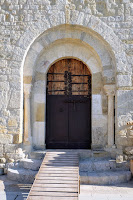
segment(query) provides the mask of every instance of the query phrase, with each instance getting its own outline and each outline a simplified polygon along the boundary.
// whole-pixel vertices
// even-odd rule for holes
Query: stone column
[[[30,145],[31,139],[31,127],[30,112],[30,103],[31,89],[31,85],[29,84],[24,84],[24,144],[29,145]]]
[[[108,97],[108,147],[112,147],[114,144],[114,103],[115,89],[115,85],[105,85],[104,88],[106,93]]]

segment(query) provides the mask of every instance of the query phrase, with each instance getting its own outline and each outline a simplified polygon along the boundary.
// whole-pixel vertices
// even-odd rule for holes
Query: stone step
[[[42,160],[30,159],[22,159],[19,164],[20,167],[23,168],[32,170],[36,171],[39,170],[40,166],[41,166]]]
[[[80,178],[81,184],[85,184],[100,185],[112,185],[120,183],[125,183],[131,180],[131,172],[129,171],[108,171],[104,172],[80,172]]]
[[[7,173],[7,177],[11,180],[17,181],[21,183],[33,183],[35,176],[37,173],[37,171],[33,171],[28,169],[18,168],[19,169],[14,169],[8,168]]]
[[[114,169],[119,170],[120,168],[120,170],[124,169],[122,170],[129,170],[129,163],[127,162],[120,163],[116,163],[116,161],[111,159],[107,160],[100,160],[96,159],[98,160],[92,159],[84,159],[86,160],[81,160],[79,164],[79,170],[83,172],[88,172],[86,171],[90,172],[97,171],[101,171],[116,170]]]
[[[103,151],[92,151],[93,153],[92,157],[95,158],[110,158],[110,156],[111,156],[109,152]]]
[[[93,158],[99,159],[106,158],[110,158],[110,153],[109,152],[101,151],[96,150],[98,151],[96,151],[92,150],[94,151],[90,150],[77,150],[78,154],[79,152],[79,157],[82,161],[82,159]]]
[[[116,169],[116,164],[115,160],[82,160],[84,161],[80,161],[79,166],[79,170],[85,172],[90,171],[88,172],[99,171],[106,171],[112,169],[110,170],[115,169]]]
[[[31,159],[39,159],[37,160],[43,159],[46,153],[46,151],[32,151],[34,152],[30,152],[29,157]]]

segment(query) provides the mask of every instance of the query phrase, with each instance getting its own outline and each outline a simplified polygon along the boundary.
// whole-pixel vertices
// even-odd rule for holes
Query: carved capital
[[[32,85],[30,84],[24,84],[24,97],[26,98],[30,98]]]
[[[115,96],[115,85],[104,85],[104,90],[107,96]]]

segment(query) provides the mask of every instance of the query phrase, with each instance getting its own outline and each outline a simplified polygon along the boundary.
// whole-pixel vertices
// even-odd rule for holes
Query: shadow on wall
[[[6,178],[8,177],[6,175],[2,175],[1,177],[0,175],[0,200],[26,200],[29,192],[31,188],[32,184],[21,184],[15,181],[12,181]]]

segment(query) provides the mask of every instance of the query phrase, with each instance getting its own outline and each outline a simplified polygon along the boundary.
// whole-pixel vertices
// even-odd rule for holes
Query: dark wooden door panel
[[[90,116],[90,99],[86,98],[88,97],[78,96],[72,96],[73,102],[74,103],[69,103],[69,141],[74,142],[90,142],[91,129]]]
[[[68,104],[66,104],[64,103],[65,99],[65,96],[61,95],[50,95],[48,96],[47,97],[47,142],[56,143],[61,143],[59,142],[66,143],[68,139]]]
[[[47,109],[46,114],[47,112],[46,118],[47,116],[46,123],[46,148],[68,148],[72,149],[91,148],[91,76],[89,71],[85,65],[81,62],[77,60],[73,59],[64,59],[59,61],[53,65],[50,69],[48,73],[47,84]]]

